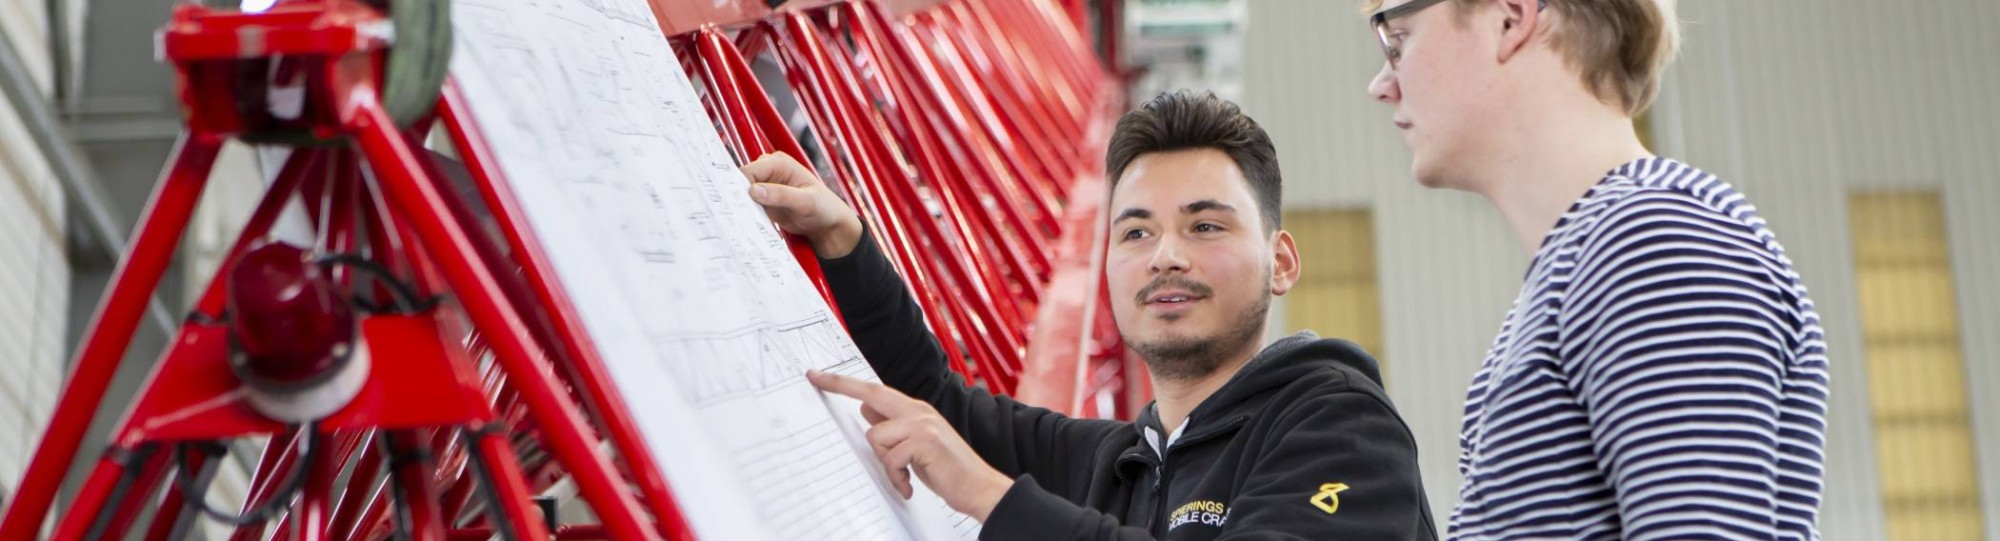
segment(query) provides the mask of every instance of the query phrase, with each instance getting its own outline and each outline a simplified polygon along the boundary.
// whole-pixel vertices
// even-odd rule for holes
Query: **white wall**
[[[1251,3],[1251,24],[1246,45],[1244,106],[1274,137],[1285,174],[1287,206],[1295,209],[1365,205],[1374,208],[1385,342],[1380,351],[1392,397],[1416,436],[1429,497],[1441,527],[1457,494],[1457,434],[1466,388],[1517,289],[1527,259],[1484,200],[1460,193],[1428,191],[1414,184],[1408,173],[1409,156],[1390,122],[1388,109],[1370,100],[1364,88],[1382,62],[1380,50],[1351,3],[1334,0],[1258,0]],[[1301,250],[1337,250],[1341,247],[1306,244]]]
[[[11,496],[50,416],[67,368],[66,322],[72,276],[65,234],[65,205],[58,179],[24,127],[20,114],[0,101],[0,495]],[[247,190],[253,202],[261,173],[247,147],[231,144],[218,162],[205,207],[218,207],[202,213],[187,237],[191,255],[184,264],[203,275],[213,268],[215,255],[233,238],[226,234],[247,215],[247,204],[239,203]],[[46,4],[43,0],[0,0],[0,35],[21,57],[42,94],[41,101],[53,101],[54,65],[49,44]],[[217,500],[241,501],[246,483],[241,467],[222,469],[213,490]],[[83,0],[66,0],[73,43],[80,36],[85,6]],[[113,398],[106,402],[113,415],[127,406]],[[81,58],[81,45],[71,46],[72,58]],[[211,528],[209,537],[218,538],[218,530]]]
[[[1999,222],[1991,212],[2000,206],[2000,178],[1984,165],[2000,141],[2000,106],[1992,98],[2000,77],[1992,57],[2000,52],[2000,7],[1981,0],[1942,0],[1897,7],[1857,0],[1830,0],[1802,9],[1788,3],[1690,2],[1683,7],[1689,41],[1677,70],[1667,78],[1666,100],[1657,112],[1663,149],[1733,180],[1757,202],[1807,279],[1829,332],[1836,377],[1825,512],[1828,539],[1881,538],[1879,497],[1845,201],[1851,189],[1916,185],[1943,190],[1957,288],[1963,351],[1973,398],[1972,418],[1982,461],[1982,487],[1988,539],[2000,538],[2000,398],[1986,391],[2000,383],[2000,291],[1989,278],[2000,275]]]
[[[10,41],[12,46],[23,56],[22,61],[34,76],[46,95],[53,90],[53,64],[49,48],[48,10],[44,0],[0,0],[0,36]]]
[[[64,329],[70,274],[65,245],[63,197],[56,179],[15,110],[0,105],[0,491],[12,494],[52,407],[61,378],[65,350]],[[52,86],[43,5],[39,0],[0,0],[0,39],[6,39],[21,54],[45,97]]]
[[[1849,0],[1824,0],[1812,3],[1681,1],[1687,45],[1655,111],[1657,153],[1687,160],[1729,179],[1758,203],[1809,285],[1828,329],[1836,377],[1822,528],[1828,540],[1883,538],[1845,204],[1849,188],[1892,185],[1935,186],[1946,193],[1963,337],[1981,454],[1988,538],[2000,540],[2000,397],[1984,391],[2000,387],[2000,289],[1989,277],[2000,276],[1999,178],[1981,161],[2000,148],[2000,71],[1993,60],[2000,52],[2000,5],[1981,0],[1940,0],[1896,5]],[[1383,62],[1373,36],[1351,2],[1319,0],[1259,0],[1252,2],[1246,54],[1244,107],[1274,135],[1286,174],[1288,208],[1366,205],[1375,209],[1385,328],[1384,358],[1392,394],[1417,436],[1432,504],[1442,525],[1458,488],[1456,431],[1467,385],[1517,289],[1527,259],[1486,204],[1473,196],[1417,188],[1408,174],[1409,155],[1389,122],[1389,110],[1366,96],[1365,85]],[[1305,244],[1303,250],[1340,248]]]

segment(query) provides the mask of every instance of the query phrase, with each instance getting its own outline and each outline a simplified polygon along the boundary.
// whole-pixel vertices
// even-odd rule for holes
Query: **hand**
[[[742,172],[751,180],[750,197],[763,206],[772,221],[788,232],[802,236],[810,241],[818,257],[830,259],[842,257],[852,252],[862,233],[862,225],[855,211],[809,169],[787,154],[775,153],[763,156],[743,167]]]
[[[984,523],[999,501],[1014,484],[1014,480],[985,463],[931,405],[882,385],[840,375],[809,371],[808,379],[816,388],[862,401],[862,414],[873,426],[867,433],[867,441],[889,473],[892,483],[905,498],[911,497],[910,470],[955,510]]]

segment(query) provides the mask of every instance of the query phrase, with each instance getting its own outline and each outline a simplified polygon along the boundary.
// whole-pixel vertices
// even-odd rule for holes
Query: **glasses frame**
[[[1445,0],[1413,0],[1406,3],[1377,11],[1370,16],[1370,23],[1391,69],[1397,69],[1398,60],[1401,55],[1400,48],[1391,42],[1387,25],[1389,21],[1410,15],[1439,3]]]
[[[1392,20],[1411,15],[1445,0],[1413,0],[1397,6],[1380,10],[1370,15],[1370,23],[1391,69],[1397,69],[1401,53],[1400,47],[1391,43],[1387,23]],[[1546,10],[1547,0],[1540,0],[1536,11]]]

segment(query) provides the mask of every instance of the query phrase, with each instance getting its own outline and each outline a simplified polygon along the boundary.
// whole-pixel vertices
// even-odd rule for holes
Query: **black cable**
[[[229,315],[226,310],[221,315],[212,315],[196,310],[191,310],[187,315],[184,321],[185,324],[200,326],[219,326],[229,324]]]
[[[391,293],[397,303],[397,311],[406,314],[427,311],[439,304],[441,296],[421,298],[413,286],[384,265],[361,255],[349,253],[337,253],[325,255],[315,260],[318,264],[328,266],[338,265],[350,267],[366,273],[388,284]],[[362,299],[357,295],[355,303],[372,312],[390,312]]]
[[[378,431],[377,436],[378,450],[386,457],[389,475],[386,480],[390,487],[390,504],[393,511],[391,518],[392,524],[391,540],[409,541],[414,539],[411,527],[413,520],[408,507],[400,503],[407,501],[408,497],[401,483],[399,470],[402,463],[414,458],[397,452],[391,438],[394,436],[386,431]]]
[[[136,482],[143,465],[156,449],[154,445],[148,444],[132,449],[114,448],[106,453],[116,453],[110,458],[121,467],[122,473],[105,501],[114,502],[123,500]],[[88,540],[96,540],[103,539],[109,528],[115,512],[115,506],[105,506],[100,509],[83,539]]]
[[[477,440],[493,428],[486,427],[481,429],[461,428],[461,434],[468,442],[466,449],[473,466],[472,470],[478,481],[474,488],[485,501],[490,523],[495,525],[495,532],[504,541],[516,541],[521,538],[506,519],[498,493],[495,489],[490,466],[479,446]]]
[[[258,524],[271,520],[288,507],[293,496],[302,491],[307,472],[316,465],[314,460],[319,452],[318,429],[316,421],[295,427],[300,431],[301,444],[304,448],[301,458],[296,462],[297,466],[282,484],[280,489],[242,515],[217,510],[210,506],[199,488],[189,483],[189,475],[175,475],[175,483],[182,492],[183,499],[193,504],[205,515],[222,522],[235,526],[242,526]],[[186,450],[190,443],[182,443],[175,447],[175,462],[182,472],[192,472]],[[220,445],[214,442],[203,442],[207,445]]]

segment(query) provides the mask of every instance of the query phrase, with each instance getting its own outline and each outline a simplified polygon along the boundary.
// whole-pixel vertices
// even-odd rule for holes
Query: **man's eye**
[[[1197,224],[1194,229],[1198,232],[1213,232],[1222,231],[1221,227],[1215,224],[1205,223]]]
[[[1125,232],[1122,237],[1125,240],[1134,240],[1146,237],[1146,232],[1141,229],[1132,229]]]

